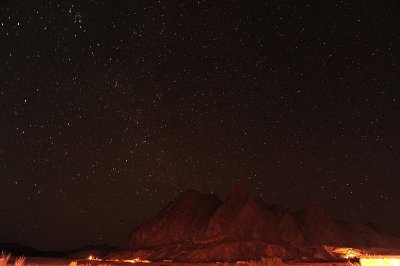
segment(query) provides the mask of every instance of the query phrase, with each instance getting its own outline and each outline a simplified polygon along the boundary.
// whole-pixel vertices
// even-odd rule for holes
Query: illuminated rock
[[[120,257],[137,257],[154,261],[172,260],[178,262],[184,261],[189,262],[259,260],[264,257],[270,257],[279,256],[286,260],[295,260],[300,258],[321,260],[344,259],[343,254],[336,253],[325,246],[353,248],[353,250],[372,247],[385,248],[389,247],[400,248],[400,239],[384,235],[365,225],[354,222],[343,222],[332,217],[316,202],[311,203],[299,211],[295,213],[278,206],[270,206],[263,201],[253,197],[242,187],[237,186],[229,194],[225,201],[221,202],[217,197],[202,194],[192,190],[184,192],[153,218],[133,231],[126,250],[120,252]]]

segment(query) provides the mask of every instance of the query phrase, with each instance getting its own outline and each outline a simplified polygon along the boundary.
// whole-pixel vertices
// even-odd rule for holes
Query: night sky
[[[271,204],[279,204],[295,211],[311,200],[318,200],[329,212],[337,217],[372,223],[389,231],[400,232],[400,13],[395,1],[135,1],[43,1],[1,0],[0,10],[0,242],[15,242],[43,249],[57,250],[77,247],[87,244],[124,244],[134,227],[147,220],[185,189],[194,189],[224,198],[234,184],[240,183],[253,194]]]

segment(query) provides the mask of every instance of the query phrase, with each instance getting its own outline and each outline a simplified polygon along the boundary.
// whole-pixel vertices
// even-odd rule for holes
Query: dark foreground
[[[70,259],[48,258],[28,257],[24,265],[27,266],[77,266],[111,266],[124,265],[147,266],[253,266],[260,265],[253,262],[245,263],[247,262],[231,263],[167,263],[133,263],[127,262],[105,261],[76,260]],[[283,266],[287,265],[290,266],[348,266],[348,262],[329,262],[307,263],[288,262],[282,265]],[[11,266],[14,265],[14,259],[11,259],[7,265]]]

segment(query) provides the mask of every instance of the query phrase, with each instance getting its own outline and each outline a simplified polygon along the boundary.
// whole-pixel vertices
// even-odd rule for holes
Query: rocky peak
[[[184,191],[161,212],[146,223],[138,227],[132,234],[128,245],[128,249],[134,249],[137,256],[153,260],[158,260],[169,258],[176,260],[197,262],[217,260],[234,261],[238,259],[251,259],[269,256],[277,256],[288,258],[310,256],[313,249],[324,245],[354,247],[372,247],[395,246],[400,240],[380,234],[365,225],[340,221],[330,216],[318,201],[312,201],[305,207],[293,214],[290,210],[277,206],[269,206],[262,200],[252,197],[242,186],[235,185],[222,203],[216,196],[202,194],[194,190]]]
[[[206,226],[209,218],[220,205],[221,201],[217,197],[204,194],[202,194],[194,190],[188,190],[183,192],[174,200],[161,212],[146,223],[136,229],[132,234],[129,244],[131,246],[149,247],[159,245],[168,244],[185,241],[189,241],[195,238],[198,233]]]

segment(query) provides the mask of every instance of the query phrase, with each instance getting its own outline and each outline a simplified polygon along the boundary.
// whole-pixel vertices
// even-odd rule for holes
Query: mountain
[[[382,250],[394,248],[400,250],[400,239],[381,233],[366,225],[355,222],[345,222],[331,217],[321,206],[318,202],[312,202],[297,212],[293,212],[277,205],[271,206],[249,194],[243,187],[237,186],[231,190],[228,196],[223,202],[215,196],[205,195],[193,190],[186,191],[181,194],[157,215],[133,231],[125,249],[112,253],[110,257],[117,258],[138,257],[155,261],[160,261],[166,259],[185,262],[229,261],[248,260],[258,260],[264,257],[278,256],[286,260],[294,260],[300,258],[327,259],[338,259],[337,254],[332,253],[335,247],[345,247],[370,250],[374,248]]]
[[[0,243],[0,251],[2,251],[6,253],[11,253],[16,256],[43,256],[48,254],[50,252],[44,252],[31,247],[29,247],[14,243]]]
[[[163,245],[167,245],[187,241],[194,240],[194,236],[203,229],[210,217],[221,204],[221,202],[217,197],[213,196],[205,195],[193,190],[189,190],[184,192],[157,215],[149,221],[132,232],[128,245],[130,247],[151,247]]]
[[[97,257],[103,257],[112,252],[116,250],[116,248],[111,246],[105,245],[87,245],[80,248],[70,250],[62,251],[47,251],[39,250],[35,248],[14,243],[0,243],[0,251],[7,253],[11,253],[14,256],[38,257],[49,258],[86,258],[90,255],[93,255]]]

